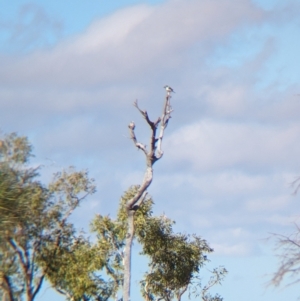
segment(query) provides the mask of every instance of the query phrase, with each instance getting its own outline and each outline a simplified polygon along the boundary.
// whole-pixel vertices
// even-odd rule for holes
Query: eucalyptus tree
[[[211,296],[210,291],[211,287],[221,283],[227,272],[225,268],[221,267],[214,269],[211,273],[211,277],[206,285],[203,285],[201,270],[208,261],[207,255],[213,251],[209,246],[207,242],[198,235],[190,235],[179,233],[174,233],[173,228],[175,222],[167,218],[165,215],[157,216],[152,216],[152,208],[153,202],[151,198],[146,196],[135,213],[133,221],[134,237],[141,246],[142,250],[141,255],[146,256],[148,260],[148,268],[140,282],[140,288],[142,296],[146,301],[163,300],[168,301],[175,300],[180,301],[185,293],[191,297],[205,301],[221,301],[222,299],[219,295]],[[97,215],[92,223],[92,229],[96,232],[99,243],[108,243],[114,247],[112,253],[118,264],[125,261],[124,247],[126,243],[126,237],[128,234],[128,223],[127,204],[130,199],[135,196],[140,187],[137,185],[129,188],[121,198],[117,217],[115,220],[108,216]],[[125,279],[126,275],[120,270],[120,279]]]
[[[61,264],[60,256],[74,246],[74,242],[78,240],[75,235],[75,230],[73,226],[68,220],[71,214],[88,195],[94,193],[95,189],[93,181],[89,179],[86,171],[77,172],[73,168],[56,174],[51,184],[47,187],[38,180],[38,168],[29,167],[28,162],[32,154],[32,148],[26,137],[20,137],[14,133],[4,137],[0,144],[0,290],[3,300],[15,301],[23,299],[33,301],[39,292],[46,277],[54,278],[52,271],[58,268],[57,263]]]

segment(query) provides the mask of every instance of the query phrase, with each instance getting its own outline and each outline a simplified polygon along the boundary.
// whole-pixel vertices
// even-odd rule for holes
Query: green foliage
[[[5,136],[3,140],[0,140],[0,159],[2,163],[6,163],[10,165],[14,165],[27,163],[32,156],[32,147],[29,142],[27,138],[28,137],[21,137],[16,134],[18,133],[12,133],[10,134]]]
[[[33,179],[38,175],[36,169],[30,168],[24,168],[24,165],[28,160],[31,155],[31,148],[26,137],[18,137],[14,132],[13,134],[7,135],[4,140],[0,140],[0,229],[9,228],[18,219],[25,218],[24,213],[28,207],[28,203],[35,202],[39,199],[44,192],[43,187]]]
[[[175,223],[163,216],[156,218],[149,218],[144,230],[138,238],[142,245],[144,254],[149,256],[150,260],[149,266],[150,270],[146,274],[142,283],[144,296],[146,295],[150,300],[154,300],[154,296],[167,300],[171,300],[185,292],[187,288],[191,283],[194,277],[199,273],[200,269],[207,260],[206,254],[213,251],[208,245],[206,241],[195,235],[191,236],[179,233],[173,233],[172,225]]]
[[[82,238],[71,242],[71,244],[59,249],[54,259],[48,266],[47,278],[59,292],[67,296],[68,299],[75,300],[107,300],[115,290],[114,281],[108,281],[96,273],[100,271],[106,266],[106,259],[108,254],[104,249],[93,246]]]
[[[122,226],[122,236],[124,240],[127,232],[127,217],[126,204],[136,193],[140,186],[136,185],[135,186],[131,186],[124,194],[121,198],[120,201],[119,208],[117,216],[117,220]],[[152,215],[152,208],[153,202],[151,198],[145,198],[145,199],[136,211],[135,210],[134,221],[135,231],[138,232],[143,231],[144,227],[147,222],[148,218]]]
[[[12,301],[21,300],[33,301],[38,293],[45,278],[49,281],[54,288],[69,300],[76,301],[105,301],[115,295],[123,282],[123,254],[127,232],[127,213],[126,204],[135,194],[140,186],[131,186],[121,198],[116,221],[108,216],[97,215],[90,226],[98,239],[92,244],[83,234],[79,235],[69,220],[70,214],[83,202],[87,196],[95,192],[94,183],[86,171],[77,171],[72,167],[54,175],[53,180],[47,187],[38,181],[38,168],[31,168],[26,165],[31,157],[32,148],[25,137],[19,137],[14,133],[0,140],[0,296]],[[208,260],[205,255],[213,251],[206,242],[198,236],[174,233],[173,228],[174,222],[164,216],[152,217],[153,200],[149,197],[133,209],[134,217],[135,238],[142,245],[142,254],[149,258],[149,271],[145,273],[141,286],[143,297],[147,300],[180,300],[182,295],[189,289],[195,297],[200,296],[205,301],[222,301],[220,296],[210,296],[208,290],[212,285],[220,283],[227,270],[214,272],[212,280],[197,293],[200,286],[200,269]]]
[[[25,238],[29,236],[29,241],[36,232],[36,228],[32,226],[30,219],[33,215],[37,215],[35,223],[41,223],[39,215],[43,208],[43,203],[47,197],[47,191],[39,182],[34,180],[37,175],[36,169],[30,168],[26,168],[24,165],[28,160],[31,155],[31,147],[25,137],[18,137],[16,134],[6,135],[5,139],[0,141],[0,263],[0,275],[1,279],[0,294],[1,296],[5,290],[6,293],[10,292],[10,299],[15,298],[16,300],[25,292],[26,274],[26,268],[30,269],[29,262],[29,251],[31,243]]]
[[[173,228],[174,222],[164,216],[156,217],[152,217],[152,208],[153,202],[151,198],[146,198],[136,211],[134,217],[135,233],[135,237],[142,247],[142,255],[146,255],[149,259],[149,271],[145,275],[141,283],[142,296],[147,300],[154,300],[158,299],[165,300],[180,299],[182,294],[195,286],[195,281],[199,280],[199,273],[202,266],[208,261],[207,254],[213,251],[209,246],[206,241],[195,235],[189,235],[173,232]],[[92,223],[93,230],[97,232],[98,243],[107,243],[113,246],[111,251],[117,259],[117,263],[121,263],[125,238],[127,231],[127,217],[126,204],[135,194],[139,186],[131,186],[124,194],[121,198],[117,218],[114,222],[109,216],[104,217],[99,214]],[[206,290],[212,282],[212,279],[207,286],[203,287],[203,295],[201,295],[204,301],[221,301],[218,296],[211,297]],[[194,290],[193,295],[197,296],[197,290]],[[215,284],[221,283],[217,281]]]
[[[203,287],[202,282],[202,280],[199,275],[195,277],[191,286],[190,289],[189,295],[194,297],[196,298],[201,297],[203,301],[223,301],[223,299],[219,294],[213,295],[212,296],[209,290],[213,287],[213,286],[221,284],[228,272],[227,271],[224,267],[220,266],[220,267],[213,269],[213,271],[208,271],[211,275],[209,279],[205,285]]]
[[[55,180],[49,186],[49,191],[56,195],[56,199],[48,213],[52,220],[59,220],[62,226],[60,227],[61,235],[59,240],[60,248],[56,249],[55,241],[51,244],[46,244],[43,252],[43,256],[38,263],[48,270],[46,274],[48,279],[56,289],[70,300],[95,300],[100,301],[107,300],[117,290],[119,282],[119,276],[117,272],[120,267],[112,255],[113,246],[99,237],[98,243],[93,245],[86,239],[82,236],[76,237],[72,225],[66,223],[66,218],[80,203],[88,194],[92,193],[96,190],[88,178],[86,172],[68,172],[64,171],[55,175]],[[53,260],[48,260],[54,252]],[[104,277],[99,274],[102,270]]]
[[[82,241],[76,237],[74,226],[67,221],[69,217],[75,208],[77,208],[87,195],[94,193],[95,189],[93,181],[89,179],[86,171],[78,172],[71,168],[55,175],[53,182],[47,187],[43,185],[37,180],[38,174],[36,169],[25,166],[31,155],[31,147],[25,137],[18,137],[15,133],[7,136],[0,142],[0,263],[0,294],[8,296],[11,301],[18,300],[23,296],[28,301],[34,300],[46,276],[52,282],[55,287],[63,292],[69,288],[73,295],[72,288],[76,286],[74,278],[81,274],[83,278],[82,282],[88,283],[87,279],[92,278],[91,282],[100,283],[99,278],[88,273],[100,269],[104,264],[98,256],[98,250],[90,247],[86,241]],[[94,256],[97,260],[91,260]]]

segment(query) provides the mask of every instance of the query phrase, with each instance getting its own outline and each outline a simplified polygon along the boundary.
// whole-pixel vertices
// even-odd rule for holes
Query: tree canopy
[[[218,296],[210,296],[208,289],[216,284],[220,284],[227,272],[225,268],[221,267],[216,269],[212,272],[212,277],[206,286],[201,285],[200,269],[208,262],[207,254],[213,252],[206,241],[199,236],[179,233],[174,233],[173,226],[175,222],[169,219],[165,215],[157,216],[152,216],[152,209],[153,201],[150,197],[146,197],[134,216],[135,239],[141,244],[142,250],[141,255],[147,256],[148,260],[148,268],[140,282],[140,290],[145,300],[163,300],[167,301],[174,300],[181,300],[182,295],[188,291],[191,296],[197,297],[201,296],[202,300],[207,301],[220,301],[223,299]],[[97,215],[93,222],[93,230],[98,233],[98,241],[102,241],[107,238],[115,247],[115,251],[119,256],[120,259],[124,258],[124,248],[128,224],[127,225],[126,205],[139,188],[138,184],[129,188],[124,194],[120,200],[119,210],[116,220],[114,220],[108,216]]]
[[[118,292],[122,288],[125,279],[124,264],[128,231],[128,203],[141,190],[139,185],[131,186],[121,198],[118,212],[115,219],[97,214],[91,224],[91,229],[97,238],[92,241],[83,233],[78,232],[69,219],[74,210],[90,195],[96,191],[93,179],[89,178],[87,171],[77,171],[72,167],[55,174],[52,181],[46,186],[39,181],[39,167],[30,167],[29,160],[32,155],[32,148],[26,137],[11,134],[4,137],[0,144],[0,297],[6,301],[34,301],[46,278],[52,287],[65,296],[67,300],[78,301],[102,301],[117,298]],[[211,286],[220,283],[226,273],[226,269],[214,270],[212,281],[206,286],[201,286],[200,268],[208,261],[207,254],[213,251],[205,240],[198,236],[173,232],[174,222],[164,216],[153,216],[152,210],[153,200],[146,193],[137,207],[132,207],[134,228],[133,238],[142,246],[142,254],[148,258],[149,267],[140,283],[140,290],[145,300],[181,300],[182,295],[187,291],[196,297],[200,296],[205,301],[223,300],[217,296],[211,297],[207,292]],[[201,295],[196,287],[200,287]]]
[[[26,137],[20,137],[14,133],[4,137],[0,144],[0,256],[1,293],[4,300],[15,301],[25,297],[27,301],[34,300],[42,285],[45,277],[50,277],[53,265],[64,251],[72,246],[76,240],[74,226],[68,222],[68,218],[76,207],[90,194],[94,193],[95,189],[93,181],[89,179],[86,171],[77,172],[73,168],[56,174],[52,182],[47,187],[38,180],[38,168],[29,167],[27,163],[32,155],[32,148]]]

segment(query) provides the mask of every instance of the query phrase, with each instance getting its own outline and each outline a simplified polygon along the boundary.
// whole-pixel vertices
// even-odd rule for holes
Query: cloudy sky
[[[98,191],[75,214],[73,219],[79,227],[87,228],[95,213],[115,215],[120,195],[131,185],[140,183],[144,168],[143,153],[135,149],[128,137],[127,125],[132,119],[136,122],[138,139],[147,144],[149,131],[144,121],[132,105],[137,98],[141,107],[147,109],[151,118],[156,119],[160,114],[165,94],[163,86],[168,83],[176,92],[171,99],[174,112],[163,143],[164,157],[155,164],[154,180],[149,190],[155,201],[155,214],[164,213],[177,222],[175,230],[188,233],[196,233],[207,239],[215,251],[211,258],[211,266],[224,265],[230,272],[218,291],[226,301],[267,301],[296,300],[299,294],[295,287],[276,289],[265,286],[277,266],[273,242],[266,240],[272,232],[286,234],[293,232],[293,223],[299,221],[299,195],[294,197],[291,184],[300,173],[300,120],[300,72],[300,2],[296,0],[152,0],[89,1],[0,0],[0,112],[1,128],[4,133],[15,131],[30,138],[36,156],[33,163],[43,165],[43,176],[45,180],[52,172],[71,165],[89,170],[91,176],[96,179]],[[45,288],[37,300],[53,300],[54,293]],[[143,272],[138,258],[135,263],[135,279]],[[140,299],[137,293],[132,300]]]

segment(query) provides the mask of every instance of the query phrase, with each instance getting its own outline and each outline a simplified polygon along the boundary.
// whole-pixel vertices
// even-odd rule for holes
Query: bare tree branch
[[[188,287],[188,286],[187,284],[184,288],[177,293],[177,301],[181,301],[181,298],[183,294],[187,291]]]
[[[138,149],[140,149],[144,152],[147,157],[148,154],[146,148],[146,146],[139,142],[138,142],[134,131],[135,127],[135,126],[134,122],[130,122],[130,124],[128,125],[130,136],[130,137],[133,141],[135,145]]]
[[[269,284],[273,284],[275,286],[279,286],[281,283],[284,277],[288,276],[293,277],[297,276],[300,272],[300,241],[299,236],[300,234],[298,225],[295,225],[297,229],[297,232],[289,236],[271,233],[277,240],[276,245],[276,249],[281,252],[277,255],[280,259],[279,267],[273,276]],[[300,277],[294,281],[289,283],[288,286],[300,282]]]
[[[156,122],[152,122],[149,118],[147,111],[145,109],[144,111],[140,109],[138,105],[138,101],[136,100],[133,105],[136,107],[145,119],[149,125],[151,129],[152,129],[156,128],[160,121],[160,118],[158,118]]]
[[[33,290],[32,299],[33,300],[37,294],[40,290],[42,286],[44,278],[45,278],[45,274],[44,274],[38,279],[37,284],[37,285],[34,291]]]
[[[27,249],[23,250],[23,248],[18,245],[16,241],[11,238],[8,239],[9,244],[17,255],[19,259],[19,261],[23,271],[23,275],[25,276],[25,284],[27,296],[28,300],[32,300],[32,289],[31,280],[32,278],[31,273],[34,272],[30,270],[29,254]]]
[[[23,270],[25,276],[27,273],[27,264],[25,260],[24,259],[24,255],[22,251],[18,246],[16,242],[11,238],[9,238],[8,241],[10,245],[14,251],[17,255],[19,259],[21,266]]]
[[[137,208],[140,207],[140,206],[144,201],[145,200],[148,193],[147,191],[143,191],[145,192],[143,194],[135,205]]]
[[[162,115],[155,122],[151,121],[146,110],[143,110],[139,108],[137,99],[134,103],[134,105],[138,110],[151,128],[149,150],[146,149],[146,146],[138,141],[135,134],[135,124],[132,120],[128,125],[130,136],[137,148],[142,150],[146,157],[146,169],[142,183],[134,196],[126,204],[128,223],[128,231],[125,243],[124,268],[123,301],[129,301],[130,297],[131,261],[131,248],[134,235],[134,216],[135,212],[143,202],[147,194],[147,190],[151,183],[153,178],[153,164],[162,157],[163,153],[162,148],[162,142],[164,134],[164,130],[166,129],[168,122],[171,117],[172,109],[170,103],[170,92],[167,92],[163,108]],[[157,127],[160,125],[160,130],[158,138],[156,136]]]
[[[3,291],[8,293],[8,295],[9,301],[13,301],[15,300],[13,294],[13,290],[11,282],[9,276],[5,275],[4,276],[3,274],[2,279],[6,287],[2,289],[5,290]],[[4,300],[6,300],[5,298]]]

